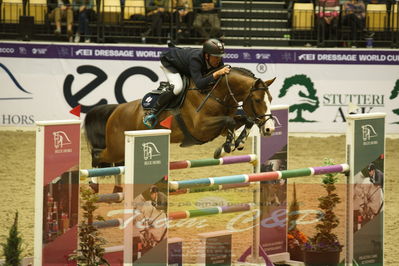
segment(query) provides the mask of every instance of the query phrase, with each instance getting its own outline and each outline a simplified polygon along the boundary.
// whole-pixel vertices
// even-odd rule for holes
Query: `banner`
[[[141,45],[89,45],[0,42],[0,126],[32,126],[35,120],[56,120],[73,118],[69,111],[78,104],[82,105],[82,116],[96,104],[119,103],[142,98],[144,94],[158,87],[159,82],[166,80],[160,68],[159,55],[168,48],[161,46],[154,47]],[[290,132],[318,132],[345,133],[345,115],[349,113],[348,105],[354,106],[350,109],[356,113],[387,112],[387,133],[399,133],[399,50],[343,49],[323,49],[231,48],[226,50],[225,63],[237,67],[248,68],[258,77],[264,80],[277,78],[270,88],[273,99],[272,104],[290,104]]]

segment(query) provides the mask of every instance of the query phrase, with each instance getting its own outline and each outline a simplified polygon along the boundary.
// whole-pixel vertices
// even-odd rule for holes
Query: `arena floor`
[[[13,219],[15,211],[18,210],[20,215],[19,228],[23,240],[24,256],[33,256],[34,219],[35,163],[35,131],[22,131],[0,130],[0,137],[0,200],[1,204],[0,231],[0,242],[4,243]],[[384,259],[385,265],[398,265],[399,255],[394,245],[399,242],[399,180],[398,176],[399,168],[399,138],[388,138],[386,144],[385,179],[385,222]],[[313,136],[301,137],[297,134],[289,137],[289,169],[323,165],[323,158],[331,158],[337,163],[345,162],[345,137],[337,135],[326,137],[317,137]],[[215,217],[206,217],[206,226],[199,228],[193,225],[170,228],[170,237],[178,236],[185,239],[185,257],[184,262],[188,264],[195,263],[198,240],[195,235],[199,233],[226,229],[226,224],[234,218],[234,214]],[[171,211],[191,208],[194,203],[205,199],[214,198],[231,202],[250,202],[252,195],[243,189],[243,193],[219,192],[184,195],[179,195],[171,199]],[[171,172],[171,179],[182,179],[250,173],[252,168],[249,164],[240,164],[227,166],[187,169]],[[323,194],[323,190],[320,185],[320,176],[309,178],[298,178],[290,180],[289,184],[296,183],[298,199],[304,205],[300,207],[317,209],[317,197]],[[212,157],[214,148],[221,143],[223,139],[216,139],[214,142],[189,148],[180,148],[176,145],[171,145],[171,160],[196,159]],[[249,225],[242,222],[235,229],[242,229],[242,232],[233,234],[233,259],[235,259],[250,245],[252,230],[243,230]],[[103,234],[109,240],[108,246],[121,245],[121,231],[107,230]],[[90,160],[84,138],[82,144],[81,162],[82,168],[90,168]],[[344,202],[337,207],[337,213],[341,220],[341,225],[336,232],[343,241],[344,223]],[[116,204],[103,204],[98,212],[105,217],[109,210],[121,207]],[[309,235],[312,234],[314,225],[299,228]],[[338,192],[344,198],[344,186],[338,185]],[[100,192],[107,192],[112,186],[103,186]],[[290,202],[292,186],[289,186],[288,197]],[[110,178],[103,182],[111,184],[114,180]],[[251,153],[248,146],[248,150],[236,154]]]

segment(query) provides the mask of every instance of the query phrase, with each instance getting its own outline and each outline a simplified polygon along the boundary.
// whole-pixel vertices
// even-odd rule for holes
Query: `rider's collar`
[[[209,64],[208,59],[205,58],[207,57],[204,58],[206,63],[207,69],[211,69],[213,67]]]

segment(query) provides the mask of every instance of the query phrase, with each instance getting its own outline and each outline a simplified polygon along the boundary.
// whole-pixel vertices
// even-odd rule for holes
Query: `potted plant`
[[[80,190],[81,200],[81,207],[83,210],[83,218],[79,226],[79,247],[74,253],[69,256],[69,259],[76,262],[78,265],[85,266],[89,266],[110,265],[104,257],[105,253],[105,249],[103,247],[106,243],[105,239],[101,237],[99,232],[97,228],[93,224],[93,219],[101,220],[105,220],[100,216],[94,217],[94,211],[99,208],[96,203],[98,199],[98,197],[91,188],[86,188],[82,186]]]
[[[7,239],[6,238],[6,243],[2,243],[1,245],[3,248],[3,254],[5,258],[4,264],[1,265],[8,266],[14,266],[21,265],[22,259],[21,255],[22,251],[22,239],[20,235],[20,233],[18,229],[18,215],[19,217],[18,210],[15,214],[14,222],[13,223],[9,230],[9,235]]]
[[[309,238],[308,242],[305,243],[303,247],[304,253],[304,262],[308,265],[320,265],[327,266],[338,265],[339,261],[339,256],[343,246],[339,242],[337,235],[332,232],[339,224],[339,220],[334,212],[334,208],[342,201],[336,192],[336,188],[335,184],[338,180],[337,173],[323,175],[322,184],[326,191],[326,195],[319,198],[318,197],[319,203],[318,207],[322,210],[317,215],[319,222],[316,226],[316,232],[314,236]],[[329,165],[335,164],[329,159],[325,159],[324,164]]]
[[[299,261],[303,261],[303,253],[301,247],[307,242],[307,238],[305,234],[299,230],[298,230],[296,221],[299,217],[299,204],[297,200],[295,182],[293,185],[293,199],[289,206],[288,223],[288,230],[287,239],[288,251],[290,254],[290,260]]]

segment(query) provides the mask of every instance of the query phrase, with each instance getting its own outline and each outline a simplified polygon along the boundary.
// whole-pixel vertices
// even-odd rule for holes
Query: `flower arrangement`
[[[289,249],[293,249],[292,250],[298,247],[300,247],[304,245],[308,242],[308,240],[305,234],[297,229],[293,229],[295,230],[290,230],[287,235]]]
[[[304,251],[325,252],[338,252],[342,251],[342,246],[339,242],[337,235],[331,232],[339,225],[339,218],[335,215],[334,210],[337,204],[341,202],[341,200],[337,193],[335,192],[336,188],[335,184],[338,180],[337,176],[336,178],[337,173],[323,175],[322,184],[328,194],[319,198],[318,197],[319,203],[318,207],[322,210],[317,215],[319,222],[316,226],[316,234],[307,241],[303,246]],[[335,163],[330,159],[324,159],[324,165],[332,165]]]

